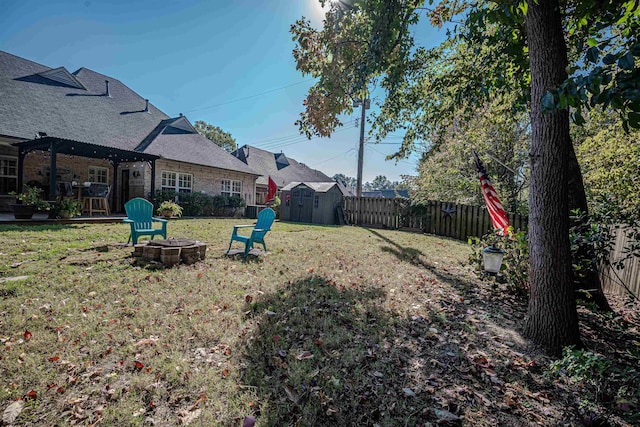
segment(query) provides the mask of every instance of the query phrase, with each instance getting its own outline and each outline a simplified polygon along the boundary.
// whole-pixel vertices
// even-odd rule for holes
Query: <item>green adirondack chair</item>
[[[265,208],[258,215],[257,223],[254,225],[235,225],[232,234],[227,254],[231,249],[231,247],[234,240],[244,243],[245,246],[244,251],[244,257],[246,257],[254,246],[255,243],[259,243],[263,245],[265,252],[267,249],[264,240],[265,235],[269,232],[275,218],[275,212],[270,208]],[[243,228],[252,228],[251,233],[249,236],[239,234],[238,231]]]
[[[123,222],[128,223],[131,229],[128,243],[131,240],[133,245],[137,244],[138,238],[145,235],[150,236],[152,240],[155,235],[159,235],[166,239],[166,232],[167,220],[153,217],[153,204],[142,198],[134,198],[125,203],[125,210],[128,218],[124,219]],[[153,228],[152,222],[159,222],[162,228]]]

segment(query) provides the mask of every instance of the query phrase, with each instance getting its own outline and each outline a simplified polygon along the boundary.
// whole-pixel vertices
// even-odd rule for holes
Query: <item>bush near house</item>
[[[235,196],[211,195],[197,192],[187,193],[176,193],[175,191],[161,190],[157,190],[153,199],[154,209],[157,210],[162,202],[169,200],[175,200],[183,209],[183,216],[233,216],[238,208],[246,207],[246,202],[241,197]]]

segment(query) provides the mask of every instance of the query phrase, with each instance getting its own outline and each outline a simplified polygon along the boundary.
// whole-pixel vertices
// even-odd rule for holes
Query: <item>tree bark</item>
[[[580,344],[577,314],[572,279],[569,233],[568,170],[570,155],[569,114],[567,110],[558,110],[553,113],[543,114],[541,108],[541,98],[545,92],[556,88],[567,78],[566,69],[568,62],[558,0],[529,0],[526,18],[526,29],[529,48],[531,79],[531,122],[532,126],[531,159],[531,184],[529,202],[530,217],[529,232],[530,256],[530,295],[525,334],[552,354],[560,354],[564,346]]]

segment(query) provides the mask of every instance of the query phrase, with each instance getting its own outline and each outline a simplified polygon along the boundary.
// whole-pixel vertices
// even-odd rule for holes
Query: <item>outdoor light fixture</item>
[[[505,251],[492,245],[487,247],[482,250],[483,258],[484,270],[488,273],[492,274],[496,274],[500,272],[500,270]]]

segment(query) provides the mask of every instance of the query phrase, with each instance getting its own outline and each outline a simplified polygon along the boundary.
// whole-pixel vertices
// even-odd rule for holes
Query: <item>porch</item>
[[[80,163],[78,159],[100,159],[105,166],[103,175],[97,176],[93,179],[89,176],[89,182],[108,186],[108,202],[110,212],[123,212],[122,206],[130,197],[129,164],[148,164],[151,172],[149,194],[155,194],[155,163],[159,156],[133,151],[47,136],[41,132],[39,137],[32,140],[12,144],[18,149],[17,168],[17,188],[20,193],[25,183],[36,178],[44,192],[47,200],[54,200],[62,196],[71,196],[60,192],[62,188],[75,188],[74,196],[79,198],[81,183],[74,180],[81,174],[69,173],[68,169],[72,169]],[[29,154],[38,151],[44,154],[36,177],[30,176],[25,170],[25,160]],[[64,155],[66,169],[58,169],[58,154]],[[133,177],[140,176],[140,172],[133,171]],[[49,167],[44,167],[47,162]]]

